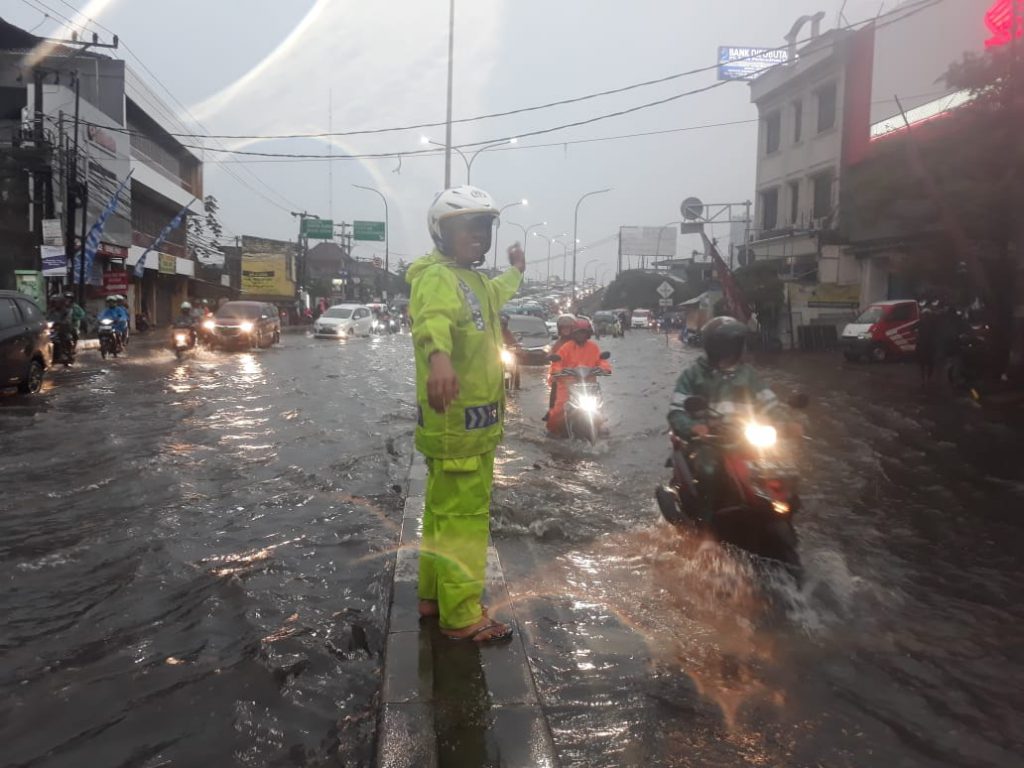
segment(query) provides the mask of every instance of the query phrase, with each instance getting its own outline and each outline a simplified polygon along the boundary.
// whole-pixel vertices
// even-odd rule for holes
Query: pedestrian
[[[417,373],[418,424],[414,442],[426,459],[428,471],[423,518],[418,590],[420,616],[438,616],[441,633],[452,639],[481,643],[501,641],[512,636],[512,628],[489,617],[482,607],[495,450],[503,434],[504,398],[500,310],[521,286],[526,257],[518,242],[507,250],[512,268],[493,280],[474,269],[484,265],[498,211],[490,195],[474,187],[462,186],[438,193],[428,212],[428,225],[436,250],[410,265],[405,278],[411,286],[410,316],[416,318],[412,330]]]
[[[915,354],[918,363],[922,387],[929,386],[934,376],[935,356],[935,342],[936,320],[933,302],[929,301],[922,301],[921,303]]]

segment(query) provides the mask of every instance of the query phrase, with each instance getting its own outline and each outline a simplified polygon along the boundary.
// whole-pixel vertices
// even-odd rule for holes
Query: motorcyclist
[[[557,374],[564,370],[582,367],[599,368],[610,373],[612,369],[607,361],[602,359],[600,347],[592,340],[593,330],[591,322],[584,318],[578,318],[574,323],[570,340],[559,348],[558,356],[562,359],[551,364],[548,378],[554,386],[555,398],[546,420],[549,432],[560,435],[565,433],[564,407],[569,397],[569,390],[564,379],[557,378]]]
[[[558,336],[552,345],[551,350],[551,354],[557,354],[560,347],[571,340],[574,326],[576,322],[576,316],[569,314],[563,314],[558,317],[556,321],[557,332]]]
[[[77,344],[80,334],[84,333],[83,323],[86,316],[86,312],[77,302],[73,293],[69,291],[64,294],[64,301],[70,313],[70,332],[73,343]]]
[[[716,447],[699,441],[709,435],[709,425],[685,410],[686,399],[695,395],[705,398],[713,409],[727,418],[738,413],[769,418],[779,405],[779,400],[771,389],[762,384],[752,366],[742,362],[747,334],[747,326],[734,318],[722,316],[710,320],[701,330],[705,354],[681,373],[676,383],[668,414],[668,420],[673,432],[683,440],[694,443],[693,465],[700,494],[698,500],[699,511],[704,521],[709,522],[716,507],[721,465],[721,453]]]
[[[479,189],[465,185],[438,193],[428,212],[428,226],[436,249],[410,266],[405,277],[411,286],[410,311],[416,366],[418,417],[415,445],[425,455],[428,467],[419,566],[420,616],[438,616],[441,633],[452,639],[480,643],[506,640],[513,634],[510,626],[490,619],[480,606],[484,584],[495,449],[503,434],[504,396],[499,311],[518,290],[527,263],[519,243],[509,249],[510,270],[492,280],[473,268],[484,264],[498,210],[491,196]]]
[[[53,324],[53,328],[56,332],[58,342],[66,349],[61,356],[67,361],[71,359],[71,352],[74,346],[73,341],[72,313],[71,302],[65,297],[53,297],[47,317],[47,321]]]
[[[106,300],[106,307],[97,320],[102,321],[108,319],[112,321],[113,325],[113,329],[119,340],[123,345],[127,326],[127,321],[123,309],[118,306],[116,297],[110,295]]]

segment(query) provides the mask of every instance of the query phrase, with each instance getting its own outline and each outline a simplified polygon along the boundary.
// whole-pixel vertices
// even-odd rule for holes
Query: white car
[[[647,329],[651,327],[651,322],[652,316],[650,310],[644,309],[637,309],[632,312],[631,321],[631,328],[636,329]]]
[[[373,315],[370,309],[364,305],[350,304],[340,304],[328,308],[314,323],[313,329],[315,338],[333,338],[359,336],[370,336],[372,329]]]

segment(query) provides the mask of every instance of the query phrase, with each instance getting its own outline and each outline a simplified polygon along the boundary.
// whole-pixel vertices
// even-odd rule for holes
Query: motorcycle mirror
[[[710,406],[708,400],[701,396],[688,396],[684,402],[684,408],[689,414],[693,415],[701,413],[708,410]]]
[[[560,356],[556,354],[552,354],[547,357],[548,362],[561,362],[561,358]]]
[[[602,360],[606,360],[610,359],[611,355],[610,351],[606,351],[601,353],[600,358]]]
[[[788,401],[788,405],[792,408],[800,410],[807,408],[810,403],[810,397],[805,393],[801,392],[793,395]]]

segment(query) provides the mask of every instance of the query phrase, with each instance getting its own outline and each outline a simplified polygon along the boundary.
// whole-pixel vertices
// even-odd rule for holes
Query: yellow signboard
[[[160,274],[167,274],[174,275],[176,272],[176,257],[173,255],[160,252],[158,255],[158,270]]]
[[[243,236],[242,241],[241,287],[242,294],[267,298],[295,298],[295,284],[293,278],[293,271],[295,255],[295,245],[288,242],[248,236]]]

